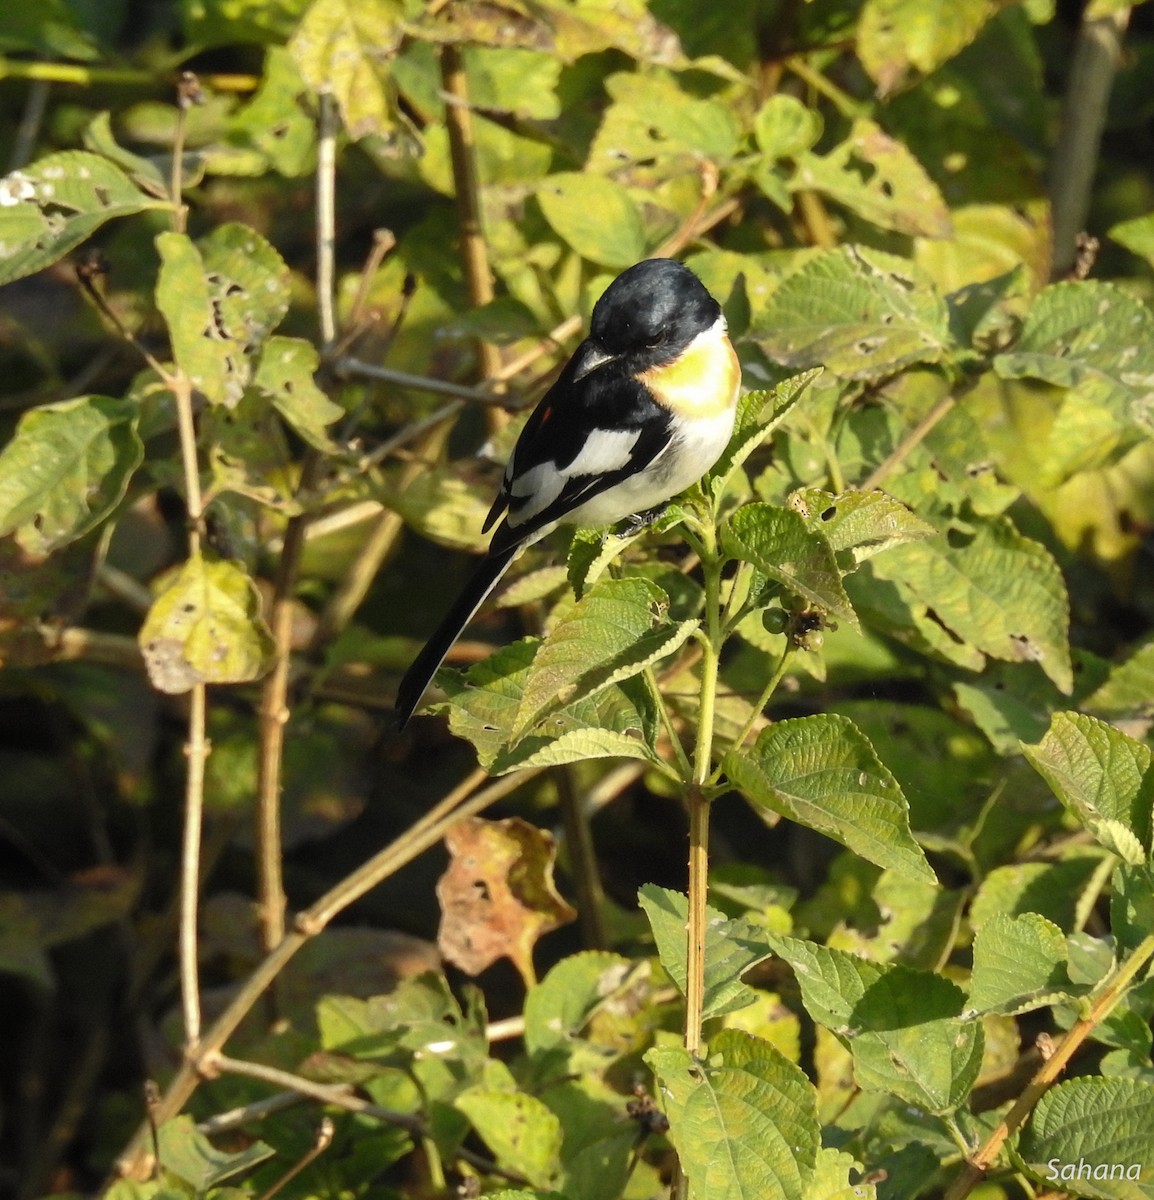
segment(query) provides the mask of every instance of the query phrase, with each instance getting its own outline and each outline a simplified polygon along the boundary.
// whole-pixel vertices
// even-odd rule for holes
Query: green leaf
[[[878,759],[868,739],[845,717],[826,714],[782,721],[763,730],[749,752],[728,751],[723,760],[723,771],[731,783],[757,804],[833,838],[870,861],[911,878],[932,882],[936,879],[909,830],[907,800],[891,774]]]
[[[253,379],[255,387],[269,396],[278,411],[289,425],[308,445],[323,452],[332,452],[337,448],[325,428],[345,416],[344,408],[329,399],[315,383],[314,377],[319,365],[319,355],[314,345],[301,339],[274,335],[266,343]]]
[[[1114,871],[1111,889],[1111,915],[1110,928],[1120,947],[1133,950],[1154,928],[1154,868],[1148,865],[1132,866],[1121,862]]]
[[[850,1178],[852,1172],[862,1175],[863,1168],[850,1153],[830,1147],[822,1147],[817,1156],[815,1173],[805,1191],[803,1200],[877,1200],[877,1184],[861,1179],[856,1181]],[[893,1187],[892,1176],[888,1176],[890,1182]]]
[[[542,1101],[526,1093],[489,1090],[483,1087],[472,1087],[461,1093],[454,1101],[454,1106],[465,1115],[493,1153],[499,1165],[509,1170],[517,1171],[537,1187],[548,1187],[558,1176],[563,1135],[559,1119]]]
[[[802,368],[823,365],[840,378],[871,380],[886,378],[915,362],[939,362],[950,340],[948,308],[926,275],[906,260],[860,247],[845,247],[811,258],[781,283],[762,312],[756,316],[751,334],[771,357],[789,367]]]
[[[191,1117],[179,1116],[159,1126],[157,1133],[159,1148],[159,1158],[165,1170],[194,1187],[199,1195],[208,1190],[272,1157],[276,1151],[259,1140],[236,1154],[217,1150],[203,1134],[199,1133]]]
[[[562,173],[549,176],[539,185],[536,195],[546,219],[560,238],[587,260],[609,267],[622,268],[633,264],[645,256],[644,231],[639,211],[623,187],[610,179],[578,173]]]
[[[156,302],[169,327],[175,359],[199,391],[214,404],[236,405],[252,375],[252,358],[288,310],[288,269],[274,248],[253,229],[236,223],[218,226],[198,247],[184,234],[162,233],[155,239],[162,263],[156,290]]]
[[[109,220],[149,210],[169,208],[170,203],[145,194],[123,171],[100,155],[84,151],[66,151],[47,156],[0,179],[0,286],[35,273],[61,259]]]
[[[1088,410],[1101,410],[1116,423],[1138,423],[1148,432],[1154,425],[1154,315],[1147,306],[1115,285],[1097,281],[1058,283],[1041,292],[1031,308],[1016,346],[994,359],[994,369],[1001,378],[1035,378],[1072,390],[1079,403],[1068,420]]]
[[[817,367],[786,379],[770,392],[762,391],[749,392],[739,398],[734,431],[729,444],[718,461],[705,478],[704,487],[715,499],[721,495],[738,469],[755,449],[763,443],[801,399],[810,384],[822,374],[823,368]]]
[[[934,535],[936,530],[899,501],[878,490],[867,492],[853,491],[838,495],[815,488],[800,490],[795,496],[802,506],[801,510],[810,528],[820,533],[836,553],[849,552],[856,564],[894,546]]]
[[[261,82],[251,101],[230,119],[227,134],[228,145],[256,151],[273,170],[286,177],[296,178],[310,170],[315,162],[316,126],[306,107],[299,102],[306,86],[289,51],[282,45],[269,45],[265,53]],[[296,0],[303,9],[305,0]]]
[[[549,713],[641,672],[646,666],[674,652],[692,634],[697,622],[672,623],[662,619],[669,603],[665,592],[655,584],[639,578],[599,581],[553,628],[538,650],[525,680],[512,734],[517,739]]]
[[[389,60],[401,44],[405,6],[400,0],[375,0],[371,3],[359,3],[355,0],[313,0],[288,45],[306,83],[316,92],[329,92],[335,97],[349,136],[355,140],[371,134],[384,135],[392,131],[396,121],[395,92],[388,69]]]
[[[182,0],[180,7],[183,18],[185,34],[191,44],[210,46],[238,42],[279,43],[289,36],[308,4],[308,0],[229,0]]]
[[[1144,717],[1154,711],[1154,641],[1149,641],[1133,650],[1128,659],[1112,668],[1106,680],[1082,702],[1082,707],[1089,712],[1106,717]]]
[[[1154,265],[1154,213],[1148,213],[1142,216],[1117,223],[1108,230],[1108,237]]]
[[[540,642],[526,639],[498,651],[488,659],[472,667],[464,677],[443,669],[437,677],[449,697],[450,729],[474,744],[482,765],[493,774],[505,773],[529,763],[554,765],[595,757],[629,757],[660,763],[654,747],[657,716],[649,689],[631,680],[602,689],[548,716],[539,729],[517,739],[512,734],[524,684]]]
[[[858,117],[845,140],[823,157],[809,152],[801,157],[789,185],[791,191],[808,190],[820,192],[877,226],[913,236],[948,238],[952,232],[950,213],[937,186],[907,147],[889,136],[874,121]]]
[[[579,1037],[592,1012],[617,990],[628,977],[635,964],[622,956],[602,951],[590,951],[571,955],[557,963],[538,984],[530,989],[524,1004],[525,1048],[531,1055],[559,1047],[566,1048]]]
[[[770,956],[772,951],[765,938],[764,928],[742,919],[728,919],[718,910],[707,906],[705,938],[705,974],[703,1012],[705,1018],[716,1017],[748,1007],[755,998],[753,990],[740,981],[744,972]],[[639,902],[650,923],[662,965],[684,996],[687,980],[687,940],[688,900],[683,894],[646,883],[639,891]]]
[[[690,1200],[801,1200],[814,1168],[820,1142],[815,1091],[802,1071],[767,1042],[739,1030],[725,1030],[711,1041],[709,1057],[702,1063],[677,1046],[651,1049],[645,1059],[655,1073],[670,1123],[670,1136],[689,1181]]]
[[[922,630],[932,623],[957,641],[1001,660],[1037,663],[1057,687],[1068,694],[1074,683],[1068,643],[1069,609],[1065,586],[1059,567],[1045,546],[1022,536],[1007,519],[979,523],[972,539],[957,547],[945,536],[896,547],[869,563],[874,578],[891,582],[909,605]]]
[[[796,939],[770,936],[775,950],[793,966],[806,1008],[815,1021],[831,1030],[852,1052],[856,1082],[864,1089],[892,1094],[932,1113],[950,1113],[966,1100],[980,1067],[983,1045],[981,1023],[960,1018],[966,997],[960,988],[940,975],[895,964],[881,965],[847,953]]]
[[[779,92],[766,99],[754,118],[754,131],[759,150],[767,159],[796,158],[815,144],[821,135],[823,123],[820,114],[791,95]]]
[[[1149,1200],[1154,1193],[1151,1165],[1154,1161],[1154,1084],[1144,1079],[1086,1077],[1061,1082],[1042,1097],[1017,1141],[1016,1153],[1031,1174],[1063,1192],[1106,1200]]]
[[[1102,845],[1133,865],[1145,862],[1150,847],[1152,799],[1154,795],[1154,772],[1150,772],[1154,751],[1098,718],[1070,712],[1054,713],[1048,732],[1036,746],[1022,745],[1022,752],[1066,807]]]
[[[196,555],[166,576],[138,634],[138,638],[152,684],[160,691],[173,694],[183,693],[199,683],[237,683],[259,678],[270,666],[274,642],[260,614],[260,598],[252,579],[236,564],[227,560],[212,561]]]
[[[858,620],[844,588],[833,550],[822,534],[808,527],[801,514],[793,510],[762,503],[751,503],[739,508],[722,530],[722,545],[727,555],[749,562],[810,605],[858,627]]]
[[[31,554],[43,556],[83,536],[103,521],[123,499],[131,476],[143,459],[143,446],[137,431],[139,414],[132,402],[101,396],[88,396],[31,410],[21,417],[12,440],[0,451],[0,537],[15,532],[18,543]]]
[[[1025,913],[1015,917],[998,914],[985,923],[974,937],[973,969],[970,987],[970,1008],[978,1013],[995,1012],[1013,1015],[1044,1006],[1079,989],[1072,988],[1067,971],[1068,951],[1065,937],[1057,926],[1037,913]]]
[[[907,82],[912,68],[926,76],[972,42],[985,25],[998,11],[997,0],[866,0],[858,27],[857,48],[862,64],[878,86],[879,94],[886,95]]]
[[[1090,848],[1079,853],[1069,853],[1063,860],[1053,863],[1020,863],[993,868],[982,881],[970,910],[970,922],[977,931],[997,914],[1019,915],[1032,911],[1042,914],[1063,929],[1076,928],[1084,922],[1100,891],[1102,869],[1109,866],[1099,849]]]

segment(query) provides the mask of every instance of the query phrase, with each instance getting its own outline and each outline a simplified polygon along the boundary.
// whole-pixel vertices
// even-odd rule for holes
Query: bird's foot
[[[662,504],[642,512],[633,514],[626,518],[622,530],[622,536],[632,536],[655,523],[661,517],[668,507],[668,502],[663,502]]]

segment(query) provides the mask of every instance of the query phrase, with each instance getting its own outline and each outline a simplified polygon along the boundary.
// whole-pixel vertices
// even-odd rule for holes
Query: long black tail
[[[508,548],[487,554],[438,627],[407,671],[399,686],[395,706],[399,727],[403,728],[413,713],[437,670],[465,627],[500,579],[520,548],[519,542]]]

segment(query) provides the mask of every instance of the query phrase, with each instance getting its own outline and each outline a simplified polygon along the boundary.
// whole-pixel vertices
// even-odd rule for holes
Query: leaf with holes
[[[172,694],[185,693],[198,683],[243,683],[261,676],[271,664],[274,640],[260,614],[260,598],[252,579],[234,562],[194,556],[166,576],[137,636],[152,684],[160,691]]]
[[[809,527],[822,535],[836,553],[849,554],[855,565],[894,546],[932,536],[937,531],[899,501],[878,490],[868,492],[852,491],[839,496],[812,487],[795,493]]]
[[[939,362],[950,343],[948,307],[928,276],[906,259],[856,247],[844,247],[809,259],[781,283],[756,319],[750,333],[772,359],[792,368],[823,366],[845,379],[872,380],[886,378],[914,363]]]
[[[130,478],[143,459],[143,446],[138,434],[139,410],[129,401],[101,396],[89,396],[29,410],[19,421],[15,434],[0,454],[0,537],[15,532],[19,544],[30,553],[41,557],[83,536],[107,517],[124,497]]]
[[[150,210],[170,208],[169,202],[144,193],[125,172],[102,156],[85,151],[67,151],[46,156],[24,169],[13,171],[0,180],[0,285],[31,275],[59,260],[111,219]]]
[[[264,347],[253,381],[256,388],[270,397],[277,410],[291,428],[308,444],[316,450],[330,453],[337,448],[326,428],[345,415],[342,408],[327,397],[316,384],[314,376],[319,366],[319,356],[314,346],[302,339],[273,335]]]
[[[879,227],[914,236],[945,238],[953,233],[949,210],[937,186],[907,147],[889,136],[874,121],[858,117],[846,139],[825,155],[803,154],[789,183],[790,191],[815,190]]]
[[[916,622],[928,638],[943,636],[981,654],[1009,661],[1036,662],[1059,689],[1068,694],[1074,685],[1068,640],[1069,604],[1061,571],[1049,551],[1039,543],[1022,536],[1006,518],[981,522],[971,540],[954,547],[945,535],[897,546],[870,562],[868,568],[874,579],[891,583],[908,606],[909,622]]]

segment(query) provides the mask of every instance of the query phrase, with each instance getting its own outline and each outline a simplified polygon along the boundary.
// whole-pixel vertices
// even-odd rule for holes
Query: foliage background
[[[755,611],[726,648],[716,725],[723,749],[782,660],[773,718],[850,717],[900,788],[942,888],[873,865],[818,833],[731,797],[714,805],[713,903],[777,959],[751,952],[723,979],[748,1006],[714,1018],[781,1051],[766,1079],[817,1107],[796,1137],[825,1140],[783,1195],[818,1200],[857,1185],[895,1198],[943,1191],[1036,1066],[1035,1035],[1060,1032],[1148,932],[1151,448],[1152,30],[1149,6],[878,0],[490,4],[323,0],[53,0],[0,14],[0,159],[14,170],[0,194],[2,407],[0,760],[1,1182],[19,1197],[95,1187],[142,1119],[142,1079],[168,1080],[180,1063],[181,1009],[176,943],[190,682],[242,680],[209,690],[199,959],[207,1022],[282,935],[281,875],[291,911],[308,908],[461,783],[484,792],[474,767],[524,764],[524,749],[477,733],[489,711],[459,691],[453,738],[440,721],[382,733],[395,678],[466,571],[502,454],[609,277],[647,253],[683,255],[724,303],[749,388],[769,388],[810,365],[827,368],[740,473],[736,496],[781,510],[794,490],[880,486],[903,503],[893,546],[878,531],[815,604],[811,575],[771,561],[781,588],[768,623]],[[606,971],[655,951],[677,977],[658,915],[684,883],[685,820],[654,729],[648,754],[598,759],[585,743],[563,768],[511,777],[489,799],[562,835],[561,885],[583,919],[541,943],[535,967],[561,970],[526,1013],[525,1054],[486,1052],[483,1011],[424,977],[383,1013],[357,1003],[435,964],[437,850],[413,858],[307,943],[228,1052],[329,1084],[354,1082],[377,1104],[428,1121],[418,1129],[338,1112],[335,1140],[281,1195],[443,1195],[461,1139],[530,1182],[572,1197],[656,1194],[670,1151],[658,1127],[626,1186],[635,1128],[623,1114],[631,1086],[676,1077],[677,1000],[655,984],[619,1023],[590,1017]],[[847,1015],[820,1003],[791,974],[815,947],[932,976],[913,1028],[980,1006],[985,1041],[929,1095],[847,1045]],[[1135,1115],[1126,1129],[1075,1133],[1153,1163],[1148,983],[1095,1029],[1074,1070]],[[271,1162],[234,1133],[217,1165],[184,1125],[170,1127],[166,1162],[194,1160],[165,1185],[189,1195],[229,1179],[258,1196],[308,1151],[317,1115],[299,1110],[261,1126]],[[503,600],[456,650],[456,666],[572,615],[561,546],[528,555]],[[190,494],[173,373],[196,382],[200,486],[190,587],[219,625],[196,644],[169,569],[189,559]],[[676,531],[630,547],[621,571],[658,589],[682,621],[703,604]],[[67,208],[26,191],[45,155],[83,149],[116,169]],[[1059,1091],[987,1187],[1020,1196],[1063,1135]],[[413,1067],[420,1022],[470,1031],[448,1081]],[[583,1086],[558,1092],[547,1018],[567,993],[586,997],[564,1065]],[[698,721],[695,663],[675,656],[660,666],[674,722],[686,737]],[[196,1092],[198,1120],[269,1093],[239,1070]],[[521,1013],[523,982],[502,962],[480,976],[490,1018]],[[1121,61],[1074,64],[1078,35],[1128,21]],[[1072,794],[1093,759],[1104,763],[1108,814]],[[504,1094],[545,1144],[501,1144]],[[601,1159],[557,1146],[552,1122],[596,1131]],[[995,987],[987,958],[1013,941],[1027,975]],[[799,613],[834,609],[838,625],[795,638]],[[188,243],[172,207],[173,158],[187,210]],[[1073,235],[1084,226],[1103,242],[1078,264]],[[335,245],[325,238],[325,179],[333,178]],[[712,1195],[768,1194],[735,1176]],[[593,551],[577,543],[568,576],[579,581]],[[860,821],[845,812],[831,826],[844,845]],[[725,1032],[716,1053],[745,1055],[739,1033]],[[79,189],[83,162],[52,160]],[[288,645],[298,667],[263,674]],[[1094,94],[1109,97],[1097,146]],[[471,146],[453,118],[471,105]],[[283,821],[269,816],[283,778]]]

